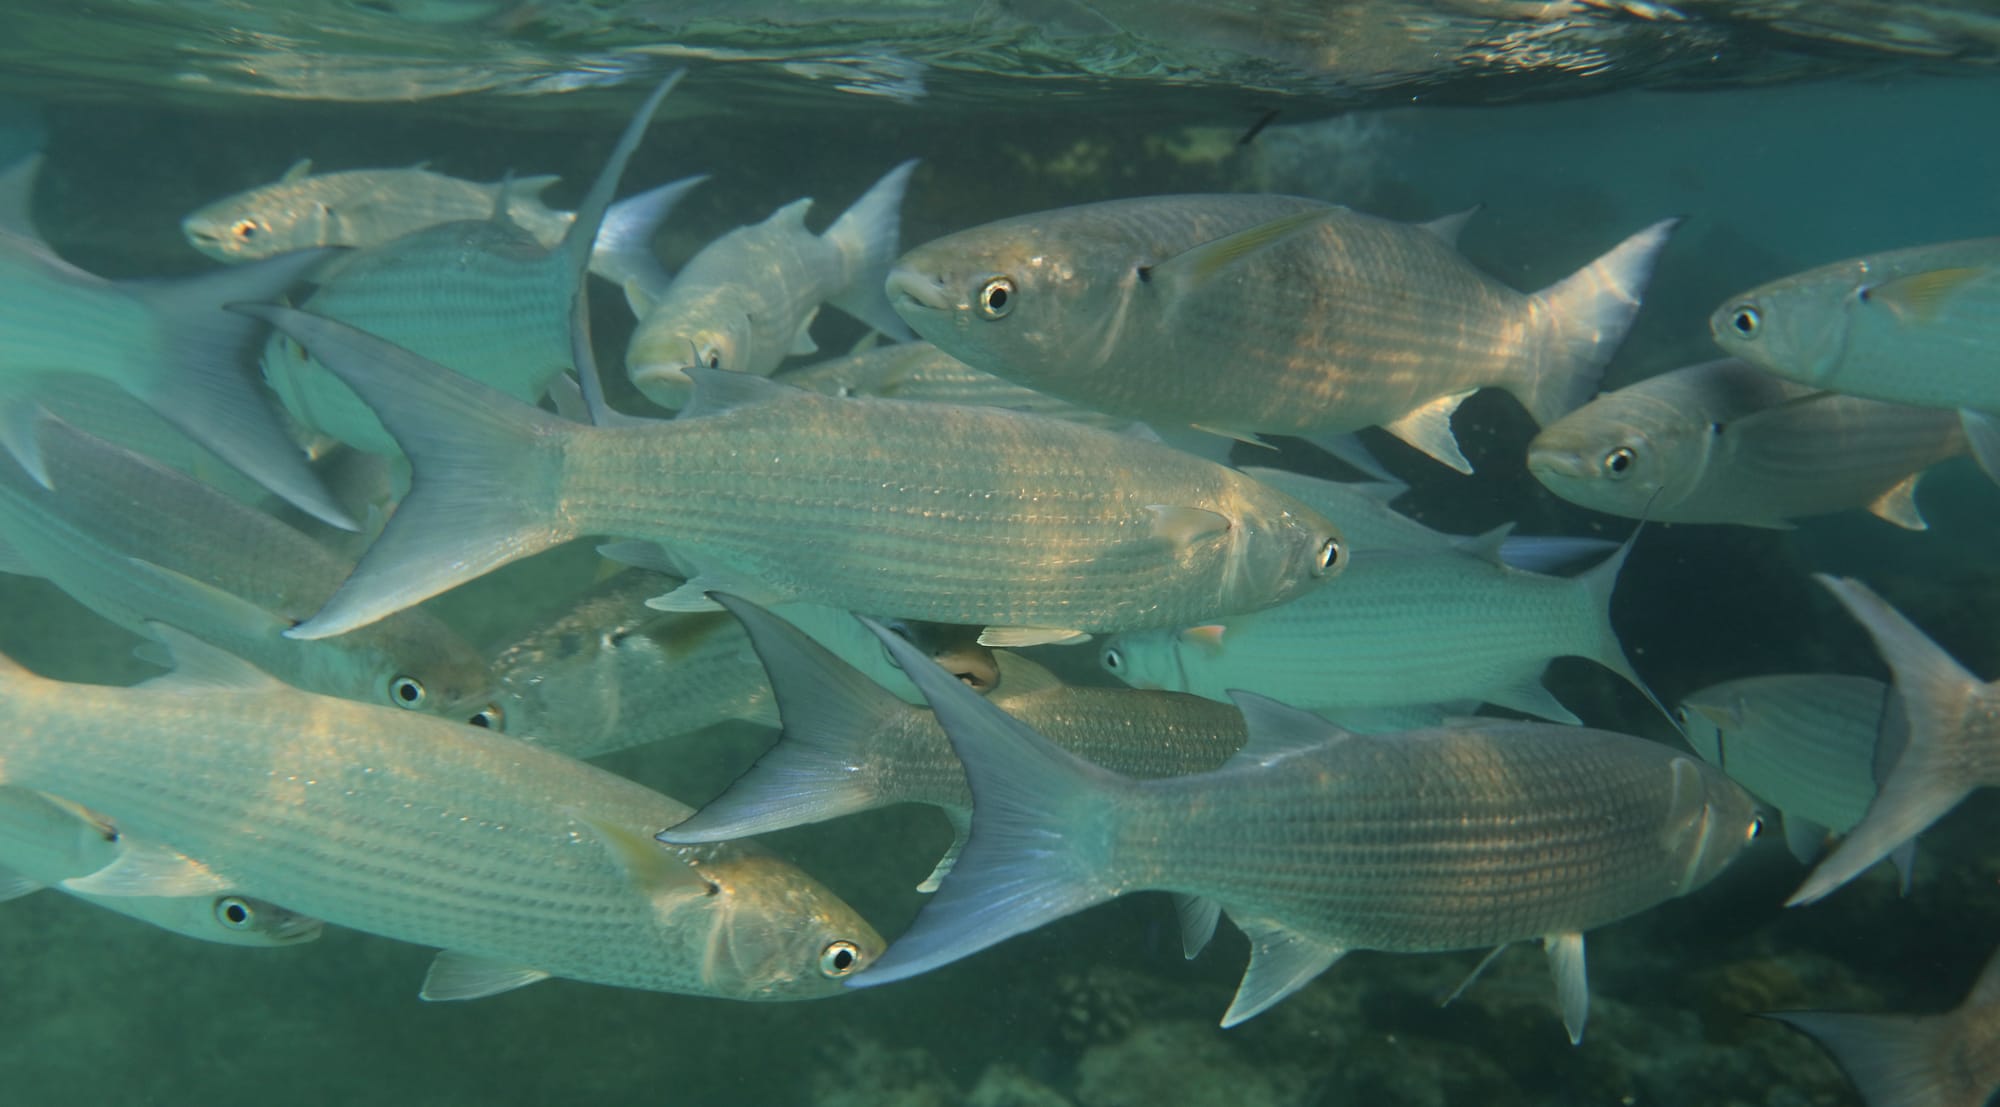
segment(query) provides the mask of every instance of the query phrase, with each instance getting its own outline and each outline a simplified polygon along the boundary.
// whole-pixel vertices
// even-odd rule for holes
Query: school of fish
[[[819,999],[924,973],[1131,891],[1171,892],[1187,958],[1201,953],[1225,915],[1251,943],[1227,1027],[1267,1011],[1357,949],[1420,953],[1542,945],[1570,1042],[1585,1037],[1587,931],[1703,889],[1775,819],[1807,873],[1786,904],[1811,905],[1887,858],[1909,875],[1917,837],[1976,788],[2000,784],[2000,696],[1861,580],[1815,577],[1874,641],[1894,683],[1833,673],[1743,674],[1663,706],[1621,643],[1609,606],[1643,522],[1776,528],[1854,507],[1919,531],[1918,480],[1963,453],[2000,475],[2000,238],[1910,247],[1816,268],[1730,297],[1710,319],[1723,358],[1598,393],[1678,220],[1640,227],[1548,288],[1524,292],[1473,266],[1455,247],[1469,212],[1411,225],[1288,195],[1144,195],[1011,216],[903,249],[900,207],[926,179],[916,158],[895,166],[819,232],[807,197],[713,239],[670,275],[651,239],[702,174],[620,196],[626,167],[680,74],[645,99],[573,215],[539,202],[552,176],[469,183],[417,167],[314,172],[310,163],[186,216],[187,243],[227,267],[183,280],[109,282],[56,256],[29,217],[40,155],[0,171],[0,572],[41,577],[136,636],[164,673],[130,688],[59,683],[0,657],[0,900],[48,887],[192,938],[251,947],[294,945],[337,925],[438,949],[421,996],[470,1000],[553,978],[750,1001]],[[1556,497],[1635,522],[1627,538],[1444,533],[1393,508],[1404,489],[1352,434],[1372,426],[1467,474],[1452,414],[1479,389],[1506,391],[1538,426],[1525,466]],[[1988,968],[1957,1012],[1926,1018],[1775,1012],[1827,1046],[1871,1103],[1978,1103],[2000,1085],[2000,970]],[[751,839],[901,802],[941,808],[954,830],[914,924],[889,942],[824,883]],[[484,648],[419,603],[509,564],[582,539],[600,556],[553,615]],[[777,730],[768,751],[701,810],[581,760],[733,721]],[[1585,657],[1627,683],[1664,740],[1591,726],[1542,683],[1552,658]],[[622,387],[609,397],[588,323],[592,296],[632,309]],[[1302,437],[1375,479],[1343,483],[1267,465],[1266,436]],[[875,332],[871,345],[804,365],[826,304]],[[1056,675],[1076,655],[1103,671],[1079,684]]]

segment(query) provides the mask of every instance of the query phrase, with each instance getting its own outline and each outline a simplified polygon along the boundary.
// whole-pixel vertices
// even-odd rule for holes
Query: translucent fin
[[[1961,1088],[1965,1073],[1951,1062],[1957,1021],[1945,1016],[1873,1015],[1799,1011],[1765,1014],[1814,1038],[1841,1067],[1869,1107],[1941,1107],[1982,1103],[1990,1089]]]
[[[1981,468],[1991,480],[2000,483],[2000,416],[1964,409],[1959,412],[1962,428],[1967,440],[1968,448]]]
[[[369,624],[496,568],[572,538],[549,503],[537,503],[528,490],[549,487],[562,461],[561,437],[586,430],[380,339],[324,317],[281,307],[249,305],[240,310],[270,321],[308,349],[314,359],[345,381],[375,412],[412,462],[412,489],[353,572],[315,616],[286,633],[289,637],[311,639],[330,637]]]
[[[0,399],[0,448],[4,448],[18,466],[43,488],[53,489],[39,442],[39,426],[45,410],[30,398],[23,396]]]
[[[1802,864],[1810,865],[1823,853],[1828,836],[1827,827],[1808,819],[1787,812],[1781,814],[1783,834],[1789,853]]]
[[[998,648],[1025,648],[1040,645],[1071,645],[1089,641],[1092,637],[1089,633],[1070,628],[1018,627],[989,626],[983,629],[977,639],[979,645]]]
[[[1473,468],[1461,451],[1451,430],[1451,416],[1464,400],[1472,394],[1471,390],[1437,398],[1407,413],[1393,422],[1384,424],[1384,430],[1462,474],[1472,474]]]
[[[1814,902],[1840,887],[1944,815],[1975,788],[1993,782],[1966,773],[1965,766],[1979,761],[1967,748],[1965,720],[1975,698],[1986,693],[1986,688],[1903,616],[1859,581],[1814,575],[1868,631],[1893,674],[1908,726],[1903,750],[1860,821],[1787,902],[1788,906]]]
[[[863,619],[931,704],[963,762],[975,802],[971,835],[950,876],[909,928],[873,966],[851,978],[852,986],[872,986],[914,976],[962,958],[1010,938],[1113,897],[1117,874],[1107,873],[1109,821],[1122,815],[1118,804],[1136,791],[1132,783],[1063,751],[974,692],[892,631]]]
[[[659,834],[662,841],[685,843],[722,841],[825,820],[895,802],[879,795],[879,763],[894,763],[897,751],[874,749],[896,720],[919,711],[877,685],[793,625],[754,604],[720,592],[713,597],[741,622],[768,674],[784,729],[777,743],[728,788],[688,820]]]
[[[766,402],[798,393],[796,388],[755,374],[703,368],[689,368],[685,372],[692,384],[692,396],[678,414],[681,419],[697,418],[717,414],[748,405]]]
[[[1204,950],[1213,937],[1219,921],[1221,910],[1219,903],[1209,898],[1176,893],[1172,897],[1180,925],[1185,959],[1193,960]]]
[[[311,174],[313,163],[311,158],[301,158],[292,164],[278,179],[278,183],[292,183],[302,180]]]
[[[787,350],[788,356],[807,356],[818,352],[818,348],[810,333],[813,324],[819,312],[818,307],[814,307],[801,321]]]
[[[1904,529],[1920,531],[1928,529],[1927,523],[1919,511],[1916,501],[1916,489],[1922,473],[1912,474],[1885,491],[1867,506],[1870,512],[1880,518]]]
[[[1584,936],[1579,932],[1564,932],[1543,937],[1544,948],[1556,986],[1558,1005],[1572,1044],[1581,1044],[1587,1019],[1589,998],[1585,962]]]
[[[1621,543],[1600,539],[1564,536],[1510,536],[1498,544],[1497,555],[1499,562],[1515,569],[1545,574],[1553,573],[1586,558],[1601,557],[1617,549]]]
[[[1345,209],[1329,205],[1302,210],[1196,246],[1142,271],[1140,279],[1159,288],[1164,296],[1177,297],[1192,293],[1218,274],[1265,249],[1308,231],[1343,213]]]
[[[111,863],[95,873],[61,882],[64,889],[79,894],[113,897],[133,896],[174,897],[211,894],[228,888],[230,884],[202,863],[161,845],[139,842],[128,838],[121,841],[119,854]]]
[[[439,953],[431,964],[419,996],[426,1001],[451,1001],[479,999],[509,991],[547,979],[552,974],[535,968],[508,963],[481,956],[446,950]]]
[[[42,889],[44,885],[9,869],[0,868],[0,903],[26,896]]]
[[[1220,1023],[1224,1028],[1233,1027],[1261,1013],[1316,978],[1347,952],[1345,948],[1311,939],[1274,922],[1236,918],[1236,922],[1251,941],[1250,961],[1233,1001]]]
[[[1597,642],[1588,657],[1622,677],[1635,689],[1678,731],[1679,725],[1670,712],[1640,677],[1626,655],[1610,616],[1610,606],[1621,573],[1642,529],[1635,530],[1619,548],[1602,562],[1573,579],[1589,594],[1591,606],[1597,614]]]
[[[564,814],[587,827],[624,871],[628,881],[634,888],[648,893],[671,889],[707,894],[713,888],[694,866],[643,832],[593,815],[574,807],[561,807]]]
[[[935,893],[954,868],[969,838],[970,830],[970,810],[945,809],[945,813],[953,829],[954,838],[927,877],[914,888],[918,893],[928,895]]]
[[[641,105],[627,125],[578,209],[560,247],[572,260],[579,283],[591,263],[594,249],[607,216],[607,212],[627,164],[635,151],[660,103],[679,82],[685,71],[676,70],[661,82]]]
[[[1903,324],[1924,324],[1934,322],[1952,296],[1968,284],[1993,272],[1989,267],[1954,267],[1904,275],[1860,290],[1861,301],[1885,307]]]
[[[711,612],[721,610],[721,606],[710,597],[710,593],[731,593],[758,604],[773,605],[792,599],[757,581],[731,574],[702,571],[671,592],[646,600],[646,606],[656,610],[675,612]]]
[[[22,157],[0,172],[0,232],[10,233],[37,243],[42,241],[32,221],[32,200],[35,184],[45,160],[45,155],[37,152]]]
[[[878,331],[902,342],[914,337],[907,324],[893,310],[884,290],[889,272],[900,253],[900,210],[911,174],[919,162],[911,158],[890,170],[829,227],[822,237],[841,252],[849,278],[844,287],[827,301]]]
[[[1267,767],[1276,760],[1303,750],[1316,748],[1331,742],[1355,738],[1354,734],[1311,712],[1291,707],[1273,699],[1240,689],[1232,689],[1226,693],[1245,718],[1246,743],[1224,763],[1226,768],[1252,765]]]
[[[1552,721],[1572,725],[1581,725],[1581,720],[1552,695],[1541,682],[1541,674],[1538,672],[1505,687],[1490,689],[1484,694],[1485,701],[1509,709]]]
[[[250,317],[222,310],[226,304],[274,300],[310,270],[340,251],[321,249],[289,253],[195,277],[170,282],[122,284],[118,286],[146,305],[154,318],[157,369],[129,386],[136,397],[237,469],[307,513],[340,529],[354,531],[356,524],[321,486],[257,375],[254,365],[265,339],[265,327]]]
[[[1432,233],[1448,245],[1456,249],[1465,226],[1483,209],[1484,205],[1480,204],[1456,213],[1449,214],[1417,225],[1421,228]]]
[[[688,192],[708,179],[704,173],[672,182],[612,203],[606,211],[594,242],[589,264],[591,272],[621,287],[632,284],[651,290],[654,298],[672,279],[659,260],[652,244],[666,218]]]
[[[1306,440],[1341,462],[1355,469],[1373,480],[1391,483],[1400,483],[1372,454],[1356,433],[1328,433],[1307,435]]]
[[[234,636],[243,638],[276,637],[289,628],[290,622],[238,596],[173,570],[135,558],[128,558],[125,563],[132,574],[143,580],[161,601],[148,607],[163,614],[174,609],[196,615],[185,620],[183,625],[197,625],[209,629],[219,628]]]
[[[1659,255],[1681,220],[1667,219],[1643,229],[1579,271],[1534,295],[1534,307],[1544,322],[1547,353],[1539,364],[1531,364],[1526,375],[1506,385],[1540,426],[1546,426],[1585,403],[1596,393],[1605,367],[1630,328]]]
[[[1462,996],[1483,974],[1486,969],[1508,948],[1510,943],[1502,943],[1486,953],[1453,991],[1440,1002],[1441,1007],[1448,1006]]]
[[[244,692],[265,691],[288,687],[281,682],[250,663],[177,628],[158,622],[149,622],[148,631],[168,649],[174,668],[172,672],[147,681],[146,686],[159,689],[217,689]]]
[[[1146,505],[1145,510],[1151,514],[1151,534],[1177,548],[1184,548],[1228,532],[1232,526],[1228,517],[1210,510],[1193,507],[1158,504]]]

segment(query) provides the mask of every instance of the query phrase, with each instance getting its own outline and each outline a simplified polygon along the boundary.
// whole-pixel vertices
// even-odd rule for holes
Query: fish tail
[[[1574,579],[1589,595],[1597,630],[1596,648],[1587,656],[1619,675],[1638,691],[1677,729],[1673,716],[1639,675],[1627,656],[1610,616],[1610,606],[1620,575],[1640,531],[1636,530],[1615,552]]]
[[[1948,1063],[1956,1034],[1958,1021],[1945,1016],[1922,1017],[1801,1011],[1773,1013],[1763,1016],[1785,1023],[1813,1038],[1832,1056],[1870,1106],[1971,1103],[1957,1087]]]
[[[822,237],[840,251],[848,279],[840,292],[828,298],[830,303],[891,338],[902,341],[912,337],[906,323],[894,312],[884,290],[888,274],[900,252],[900,208],[911,175],[918,162],[913,158],[894,167],[832,224]]]
[[[154,361],[143,381],[131,389],[136,397],[234,467],[304,511],[340,529],[355,530],[356,524],[314,476],[300,447],[288,435],[282,417],[266,393],[254,369],[256,353],[261,350],[266,329],[260,321],[221,309],[233,301],[270,302],[339,250],[319,249],[293,252],[191,278],[164,282],[136,282],[121,286],[147,307],[154,321],[156,348],[146,355]]]
[[[622,288],[633,284],[657,296],[672,280],[653,249],[653,241],[665,219],[688,192],[708,179],[707,173],[674,181],[613,203],[605,211],[590,254],[590,271]]]
[[[1540,317],[1546,336],[1545,355],[1528,366],[1528,376],[1507,386],[1539,425],[1546,426],[1586,402],[1596,393],[1605,367],[1631,326],[1660,252],[1681,220],[1667,219],[1645,228],[1577,272],[1531,297],[1534,312]]]
[[[857,986],[882,984],[920,974],[1116,896],[1121,878],[1112,868],[1111,845],[1120,821],[1140,794],[1140,785],[1071,755],[971,690],[905,640],[871,622],[870,626],[930,703],[964,765],[975,803],[969,840],[934,897],[882,958],[850,982]]]
[[[1868,631],[1894,675],[1895,698],[1901,700],[1907,726],[1903,747],[1859,823],[1786,902],[1788,906],[1814,902],[1837,889],[1927,827],[1986,780],[1966,776],[1962,719],[1980,683],[1912,623],[1859,581],[1815,575]]]
[[[588,431],[357,329],[307,312],[267,305],[243,305],[237,309],[270,322],[299,342],[320,363],[349,385],[372,409],[409,458],[412,467],[411,490],[353,572],[315,616],[285,633],[304,640],[330,637],[373,622],[503,565],[575,537],[555,508],[566,436]]]
[[[715,842],[817,822],[897,802],[881,794],[880,758],[873,746],[898,717],[916,711],[777,615],[732,595],[710,594],[742,623],[768,674],[783,726],[779,741],[727,789],[694,815],[659,836],[670,843]]]
[[[656,87],[626,126],[606,163],[579,207],[560,248],[570,255],[580,280],[592,261],[596,242],[607,219],[607,212],[624,171],[660,103],[677,84],[686,71],[677,70]],[[650,193],[633,198],[642,202]]]

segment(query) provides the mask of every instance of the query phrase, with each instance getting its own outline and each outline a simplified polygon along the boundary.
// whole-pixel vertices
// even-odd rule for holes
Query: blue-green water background
[[[1228,1033],[1216,1028],[1246,954],[1231,931],[1197,962],[1183,963],[1165,900],[1139,895],[1045,928],[919,980],[812,1004],[755,1006],[554,981],[474,1004],[422,1004],[415,994],[432,951],[340,930],[299,949],[251,951],[192,943],[51,893],[0,906],[0,1059],[8,1102],[168,1104],[851,1103],[995,1103],[1478,1104],[1840,1104],[1855,1100],[1814,1047],[1749,1012],[1800,1007],[1931,1011],[1953,1005],[2000,933],[1992,806],[1976,798],[1924,838],[1914,895],[1901,901],[1882,872],[1808,910],[1777,907],[1803,873],[1772,841],[1699,894],[1590,935],[1592,1025],[1582,1048],[1567,1045],[1539,954],[1515,949],[1454,1007],[1437,1004],[1480,955],[1354,955],[1268,1014]],[[923,156],[904,214],[906,243],[1018,212],[1129,194],[1255,188],[1319,195],[1396,218],[1427,218],[1483,202],[1462,244],[1474,261],[1519,288],[1545,285],[1657,217],[1687,215],[1609,385],[1712,356],[1704,317],[1728,293],[1820,261],[1888,247],[1994,233],[2000,226],[2000,83],[1914,77],[1702,93],[1622,93],[1534,105],[1391,111],[1323,129],[1272,127],[1245,147],[1234,140],[1257,116],[1191,136],[1174,117],[1070,101],[975,112],[854,99],[673,116],[656,124],[627,177],[627,191],[697,171],[716,175],[672,220],[659,245],[672,266],[717,234],[805,193],[819,198],[821,223],[898,159]],[[565,207],[597,169],[622,119],[616,111],[508,113],[504,103],[353,106],[246,102],[221,111],[69,100],[53,87],[43,111],[49,162],[35,216],[62,255],[113,278],[170,275],[208,267],[179,237],[178,217],[212,198],[271,179],[300,156],[324,169],[418,163],[464,178],[560,172]],[[1810,669],[1884,675],[1865,638],[1805,578],[1810,570],[1853,574],[1872,582],[1975,673],[2000,675],[1992,578],[2000,498],[1968,464],[1951,463],[1927,481],[1920,499],[1933,529],[1907,534],[1857,512],[1785,531],[1656,526],[1639,542],[1613,612],[1630,654],[1663,700],[1728,677]],[[1457,423],[1480,475],[1467,479],[1385,446],[1426,521],[1463,532],[1518,518],[1527,532],[1623,534],[1629,525],[1555,502],[1520,467],[1530,425],[1510,400],[1485,395]],[[934,812],[892,809],[773,839],[893,935],[920,903],[911,890],[948,838]],[[0,649],[53,676],[122,683],[148,675],[128,639],[39,582],[0,577]],[[447,596],[439,607],[477,640],[501,637],[590,573],[589,559],[563,550]],[[769,739],[747,728],[615,756],[607,765],[699,804]],[[1667,738],[1636,696],[1582,662],[1559,662],[1550,683],[1588,721]],[[600,345],[619,349],[622,307],[599,286]],[[828,321],[818,333],[829,351],[852,335]]]

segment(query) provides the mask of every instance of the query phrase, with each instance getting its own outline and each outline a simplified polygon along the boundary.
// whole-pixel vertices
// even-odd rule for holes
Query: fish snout
[[[955,305],[942,280],[913,269],[899,266],[891,270],[885,284],[885,289],[895,310],[906,316],[911,309],[948,312],[954,309]]]

